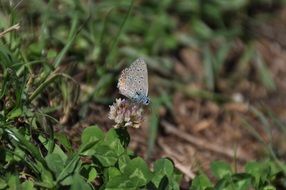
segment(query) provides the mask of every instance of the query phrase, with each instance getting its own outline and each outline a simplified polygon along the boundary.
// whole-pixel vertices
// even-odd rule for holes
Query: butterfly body
[[[139,58],[133,62],[130,67],[127,68],[122,71],[120,76],[117,87],[118,86],[120,93],[133,101],[137,103],[147,105],[150,103],[150,99],[148,96],[148,75],[147,66],[145,62],[142,58]]]
[[[136,93],[135,97],[132,98],[132,100],[140,104],[148,105],[150,102],[150,98],[147,96],[143,94],[137,93]]]

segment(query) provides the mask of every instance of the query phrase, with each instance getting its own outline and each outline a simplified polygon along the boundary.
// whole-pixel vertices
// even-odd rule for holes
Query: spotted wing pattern
[[[145,62],[142,58],[139,58],[131,64],[131,66],[123,70],[121,74],[119,79],[118,86],[120,93],[127,97],[131,99],[135,99],[138,98],[138,94],[140,96],[146,96],[147,98],[148,90],[148,75],[147,66]]]

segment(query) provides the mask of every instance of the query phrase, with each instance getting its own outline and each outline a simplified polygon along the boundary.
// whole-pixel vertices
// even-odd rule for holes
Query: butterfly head
[[[148,105],[150,102],[150,98],[146,96],[144,99],[144,101],[142,102],[144,105]]]

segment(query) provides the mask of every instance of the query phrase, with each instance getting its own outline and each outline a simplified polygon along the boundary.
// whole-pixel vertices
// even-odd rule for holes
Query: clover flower
[[[121,128],[128,127],[139,128],[143,121],[143,111],[142,107],[139,106],[141,105],[136,104],[124,99],[118,98],[120,99],[116,99],[116,102],[112,103],[114,104],[110,106],[109,119],[114,120],[115,123],[114,128]]]

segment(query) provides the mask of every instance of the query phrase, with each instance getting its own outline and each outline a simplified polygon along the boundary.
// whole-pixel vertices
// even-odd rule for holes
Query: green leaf
[[[7,187],[7,184],[4,179],[0,178],[0,189],[5,189],[3,188]]]
[[[251,185],[252,177],[250,174],[244,173],[238,173],[233,175],[232,174],[232,179],[235,183],[236,190],[237,189],[242,190],[246,190],[250,189]]]
[[[57,177],[63,169],[64,167],[64,161],[60,155],[55,153],[51,153],[53,154],[48,154],[45,159],[49,168],[52,170]]]
[[[73,150],[70,142],[66,134],[62,133],[57,133],[56,132],[55,137],[64,148],[71,153],[73,152]]]
[[[116,176],[118,176],[122,174],[116,167],[110,167],[105,170],[105,175],[106,181],[107,181],[112,178]]]
[[[164,159],[160,159],[156,161],[155,160],[154,167],[154,172],[164,174],[168,176],[171,176],[173,174],[174,168],[173,164],[169,159],[163,158]]]
[[[224,190],[229,188],[229,186],[233,187],[234,189],[234,185],[232,180],[230,176],[226,176],[224,177],[217,182],[214,188],[214,189],[219,190]]]
[[[273,167],[271,161],[265,160],[267,161],[261,162],[248,162],[245,167],[245,171],[250,174],[254,177],[254,186],[258,188],[259,187],[263,184],[268,184],[270,178],[277,173],[277,171],[275,167]]]
[[[87,144],[93,141],[98,141],[104,138],[104,133],[99,127],[95,126],[93,126],[86,128],[83,132],[81,138],[82,144]]]
[[[86,178],[88,182],[91,182],[95,180],[95,179],[98,175],[97,171],[94,166],[94,164],[87,164],[89,165],[84,165],[81,169],[80,174],[85,178]]]
[[[243,180],[237,181],[235,184],[236,189],[241,190],[246,190],[250,189],[251,185],[251,180],[249,179],[245,179]]]
[[[211,182],[206,175],[202,173],[202,174],[196,176],[192,182],[192,184],[190,188],[190,190],[205,190],[212,187],[213,186]]]
[[[16,108],[12,110],[8,113],[8,116],[7,114],[8,119],[11,119],[21,116],[23,112],[22,113],[22,109],[18,108]]]
[[[230,1],[226,0],[220,0],[215,2],[217,5],[221,10],[222,11],[238,11],[248,4],[249,1],[245,0],[234,0]]]
[[[45,161],[42,156],[37,147],[26,139],[25,136],[24,136],[20,133],[18,129],[14,128],[8,128],[10,129],[5,129],[5,130],[11,138],[15,140],[18,144],[16,144],[24,150],[30,153],[32,156],[43,164],[45,164]]]
[[[67,162],[65,166],[61,172],[58,176],[57,178],[57,182],[61,182],[66,178],[72,176],[75,172],[75,171],[79,170],[81,164],[79,155],[77,154],[76,154],[70,158]],[[66,183],[65,185],[67,185]]]
[[[134,190],[138,189],[134,184],[132,180],[127,177],[129,176],[122,175],[121,176],[117,176],[113,178],[110,179],[107,184],[105,188],[105,190]]]
[[[219,190],[226,190],[230,189],[241,190],[246,190],[251,189],[252,185],[251,187],[252,176],[250,174],[244,173],[236,173],[238,174],[230,175],[226,175],[217,182],[214,188],[214,189]]]
[[[276,190],[276,188],[274,186],[270,185],[269,185],[265,187],[264,186],[262,190]]]
[[[56,144],[52,153],[55,154],[59,155],[63,161],[63,162],[67,162],[65,161],[69,158],[68,157],[64,151],[62,150],[60,146]]]
[[[214,176],[218,178],[218,179],[222,178],[227,175],[231,175],[232,173],[231,168],[229,164],[222,161],[215,161],[211,163],[211,170]]]
[[[122,144],[121,143],[120,137],[121,139],[121,137],[119,132],[121,132],[114,129],[110,129],[106,134],[106,135],[104,139],[104,144],[109,146],[111,150],[112,149],[115,152],[117,156],[120,156],[125,150]]]
[[[18,162],[22,160],[22,158],[26,157],[25,156],[25,152],[21,149],[17,147],[14,149],[14,160]]]
[[[97,146],[94,155],[99,161],[103,166],[104,167],[108,167],[113,166],[116,162],[118,158],[118,156],[115,151],[111,150],[109,146],[105,145],[99,145],[101,146]]]
[[[71,175],[67,175],[69,176],[65,176],[65,178],[64,178],[60,181],[60,185],[64,186],[68,186],[72,184],[73,182],[73,176]]]
[[[125,168],[130,161],[131,160],[127,154],[123,154],[119,157],[118,162],[118,166],[121,172],[123,172]]]
[[[79,152],[81,156],[90,156],[94,155],[96,151],[96,147],[95,144],[96,146],[99,142],[97,139],[96,141],[92,141],[86,144],[82,144],[79,149],[78,152],[78,154]]]
[[[98,143],[92,150],[93,152],[93,154],[89,154],[97,158],[101,164],[105,167],[113,166],[117,161],[121,155],[125,152],[125,150],[122,145],[120,140],[119,140],[117,132],[113,129],[110,129],[106,134],[103,142]]]
[[[34,188],[35,190],[34,185],[32,181],[26,181],[21,184],[21,189],[24,190],[34,190]]]
[[[54,181],[52,173],[45,168],[40,162],[37,162],[36,167],[37,165],[38,170],[40,171],[42,183],[49,188],[55,187],[54,186]]]
[[[171,180],[170,182],[171,184],[169,185],[173,188],[170,189],[179,190],[180,188],[180,183],[182,179],[183,176],[182,173],[176,170],[175,170]]]
[[[75,174],[73,177],[72,183],[71,186],[71,188],[69,189],[74,190],[90,190],[94,189],[83,179],[83,177],[78,174]]]
[[[149,169],[146,163],[142,158],[138,157],[130,161],[126,167],[123,175],[127,175],[132,180],[136,187],[139,187],[146,184],[152,177],[152,174]]]
[[[130,161],[126,167],[122,175],[117,176],[113,177],[107,182],[106,189],[113,189],[117,188],[128,189],[137,189],[142,186],[146,185],[152,177],[152,173],[150,172],[148,167],[144,160],[142,158],[138,157]]]
[[[170,189],[169,184],[170,186],[169,181],[173,180],[172,177],[174,171],[174,167],[172,162],[168,159],[159,159],[161,160],[157,160],[154,164],[154,172],[155,172],[153,176],[152,181],[157,188],[162,189],[162,186],[164,186],[163,190],[164,189],[168,187],[169,187]]]
[[[192,22],[192,28],[199,37],[203,39],[209,39],[211,38],[213,33],[211,28],[205,23],[202,20],[198,19],[193,19]]]
[[[109,142],[109,147],[114,151],[118,158],[125,150],[121,144],[120,140],[118,139],[114,139],[113,141],[109,141],[110,143]]]
[[[55,49],[51,49],[49,50],[48,50],[47,54],[47,58],[50,59],[52,59],[56,57],[57,55],[57,51],[53,50]]]
[[[87,128],[83,131],[82,138],[81,136],[82,143],[80,148],[79,151],[81,155],[91,156],[96,153],[95,146],[99,142],[104,139],[104,132],[96,126],[92,126]]]
[[[19,186],[19,178],[13,175],[11,175],[11,177],[10,175],[7,183],[9,187],[9,189],[14,190],[20,189],[19,188],[20,184]]]
[[[88,178],[88,182],[90,182],[94,181],[98,174],[95,168],[92,167],[89,173]]]

